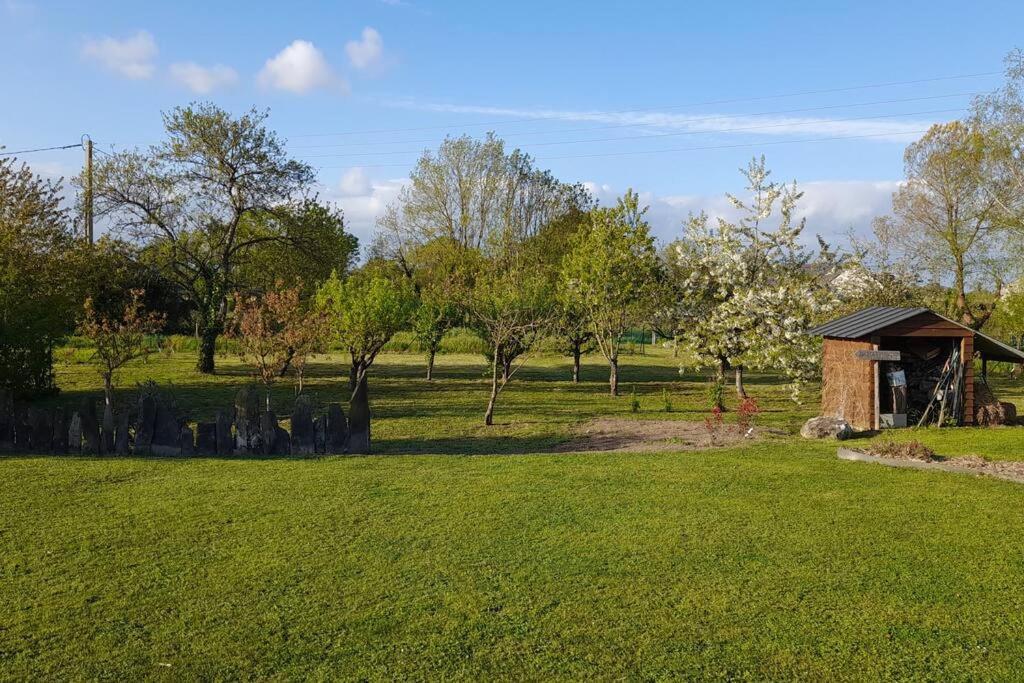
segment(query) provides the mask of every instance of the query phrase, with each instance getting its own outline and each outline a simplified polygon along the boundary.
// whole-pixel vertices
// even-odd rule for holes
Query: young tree
[[[147,355],[150,349],[146,344],[146,336],[159,332],[165,320],[164,315],[154,312],[144,313],[141,302],[144,292],[137,289],[129,292],[129,300],[119,317],[107,316],[97,311],[91,297],[85,299],[84,314],[77,328],[78,334],[90,340],[94,346],[92,361],[96,363],[104,385],[105,404],[109,412],[113,406],[113,392],[115,375],[120,369],[133,360]]]
[[[559,352],[572,358],[571,376],[573,384],[579,384],[581,356],[596,349],[595,336],[590,322],[583,310],[572,302],[568,301],[569,297],[559,296],[557,314],[554,326]]]
[[[299,306],[298,289],[282,289],[258,296],[235,293],[231,319],[232,325],[230,331],[238,340],[243,360],[253,368],[254,375],[264,384],[266,411],[271,409],[271,387],[281,374],[280,369],[293,353],[289,346],[287,338],[289,328]]]
[[[491,382],[490,393],[484,416],[485,425],[491,426],[498,397],[517,372],[527,361],[531,352],[555,314],[554,299],[550,280],[522,261],[502,262],[493,258],[483,262],[467,295],[465,306],[470,324],[483,338],[489,349]]]
[[[380,352],[394,334],[408,325],[416,307],[416,297],[409,279],[378,264],[368,264],[365,268],[352,274],[347,280],[343,281],[335,274],[322,284],[316,295],[317,306],[327,315],[327,325],[333,338],[338,340],[349,352],[351,360],[349,375],[350,389],[354,392],[364,384],[367,372]]]
[[[834,298],[819,275],[834,257],[822,242],[818,265],[812,267],[813,255],[798,243],[804,227],[804,220],[795,221],[793,215],[802,194],[793,186],[783,186],[771,181],[763,158],[754,159],[744,172],[753,199],[745,201],[729,195],[731,202],[744,215],[734,223],[719,218],[717,228],[712,228],[705,214],[690,217],[683,240],[675,245],[681,272],[689,273],[681,291],[691,293],[684,307],[683,335],[701,360],[718,368],[718,380],[723,382],[726,369],[735,367],[737,396],[746,398],[742,369],[745,365],[783,370],[793,381],[794,399],[802,382],[810,377],[819,359],[815,340],[803,333],[832,308]],[[775,220],[774,229],[765,223]]]
[[[310,357],[321,349],[326,332],[324,314],[303,304],[301,297],[302,284],[286,288],[283,282],[278,281],[275,288],[258,296],[235,294],[230,331],[239,342],[243,359],[253,367],[255,376],[264,384],[266,391],[266,407],[270,410],[270,390],[272,385],[290,369],[294,371],[297,381],[296,394],[303,392],[305,370]]]
[[[600,208],[592,211],[592,223],[575,247],[565,259],[561,278],[563,295],[571,305],[578,306],[589,322],[597,346],[609,364],[609,389],[612,396],[618,396],[618,373],[621,339],[629,329],[649,319],[653,312],[659,275],[658,255],[645,218],[646,208],[640,209],[638,196],[630,190],[614,208]]]
[[[263,125],[268,115],[254,110],[237,118],[211,104],[197,104],[173,110],[163,118],[168,140],[145,151],[129,151],[100,159],[94,171],[96,213],[109,219],[113,228],[145,243],[145,255],[168,274],[194,309],[201,341],[197,368],[204,373],[215,372],[215,344],[227,320],[229,296],[235,291],[241,263],[257,246],[289,242],[289,230],[296,223],[289,219],[315,180],[311,167],[288,157],[282,141]]]

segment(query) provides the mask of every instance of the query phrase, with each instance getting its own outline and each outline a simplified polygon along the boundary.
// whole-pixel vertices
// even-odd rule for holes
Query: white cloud
[[[389,203],[394,200],[403,186],[409,182],[407,178],[371,180],[362,168],[354,167],[345,172],[337,185],[325,188],[322,194],[324,198],[334,202],[344,210],[346,229],[359,238],[361,245],[368,246],[375,231],[377,218],[382,214]]]
[[[359,70],[368,70],[380,67],[383,62],[383,41],[379,32],[371,27],[365,27],[362,32],[361,40],[354,40],[346,43],[345,50],[353,67]]]
[[[106,37],[96,40],[87,40],[82,49],[82,56],[100,64],[105,68],[123,77],[135,80],[148,79],[155,73],[154,60],[159,50],[152,35],[146,31],[140,30],[134,35],[124,39]]]
[[[830,118],[782,115],[684,114],[654,111],[561,110],[544,108],[518,108],[421,102],[414,100],[390,100],[381,103],[387,106],[421,111],[571,122],[587,122],[604,124],[611,128],[638,127],[648,131],[642,135],[633,135],[622,139],[664,139],[666,145],[674,146],[679,138],[700,133],[744,134],[828,137],[870,136],[883,140],[905,143],[917,139],[934,121],[954,118],[956,110],[937,109],[938,105],[929,105],[927,113],[936,115],[927,119],[904,119],[905,114],[884,117],[853,114],[848,118]]]
[[[852,229],[857,234],[869,234],[872,218],[889,213],[892,193],[899,187],[900,181],[815,181],[798,184],[798,189],[804,192],[796,213],[796,218],[807,218],[803,241],[811,246],[816,243],[815,236],[820,235],[831,243],[842,243],[847,232]],[[648,218],[654,235],[665,243],[681,236],[683,223],[691,213],[706,212],[712,219],[721,218],[734,221],[739,215],[723,193],[711,195],[658,195],[648,192],[639,192],[641,204],[649,205]],[[602,204],[611,205],[626,188],[617,189],[605,184],[586,182],[586,186]]]
[[[176,82],[199,94],[206,94],[223,87],[229,87],[235,85],[239,80],[237,72],[232,68],[221,64],[217,64],[207,67],[191,62],[173,63],[169,68],[170,77]]]
[[[303,40],[295,40],[275,56],[267,60],[258,77],[260,86],[288,91],[298,94],[304,94],[317,89],[335,89],[347,93],[348,87],[344,80],[336,75],[321,51],[311,42]]]
[[[339,189],[342,197],[352,197],[365,196],[371,191],[372,187],[369,179],[366,174],[364,169],[360,167],[353,167],[343,174],[339,183]]]

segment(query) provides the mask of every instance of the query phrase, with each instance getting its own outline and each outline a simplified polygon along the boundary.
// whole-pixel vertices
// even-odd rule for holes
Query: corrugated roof
[[[865,337],[881,329],[924,313],[929,313],[966,329],[970,328],[923,307],[910,308],[896,307],[871,307],[829,322],[807,331],[813,335],[849,339]],[[990,359],[1020,363],[1024,362],[1024,352],[1010,346],[978,331],[971,330],[974,334],[974,349]]]
[[[808,333],[813,335],[852,339],[863,337],[875,331],[921,314],[930,312],[928,308],[921,307],[911,308],[878,306],[865,309],[832,321],[812,329]]]

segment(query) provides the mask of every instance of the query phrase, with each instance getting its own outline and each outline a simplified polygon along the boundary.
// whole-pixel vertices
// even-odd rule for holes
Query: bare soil
[[[886,464],[896,465],[900,460],[929,463],[947,471],[953,471],[992,476],[1017,482],[1024,483],[1024,462],[1016,461],[990,461],[976,455],[946,457],[937,455],[930,449],[916,441],[902,443],[877,443],[867,449],[867,454],[894,461]]]
[[[635,420],[619,418],[598,418],[580,426],[573,439],[554,448],[556,452],[610,451],[621,452],[658,452],[695,450],[734,445],[742,442],[756,440],[768,431],[755,427],[748,436],[736,425],[727,424],[718,427],[713,436],[702,422],[674,420]]]

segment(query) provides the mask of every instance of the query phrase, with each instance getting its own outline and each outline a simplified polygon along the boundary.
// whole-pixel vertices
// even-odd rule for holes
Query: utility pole
[[[87,135],[83,137],[83,148],[85,152],[84,195],[84,203],[83,214],[86,237],[90,246],[94,244],[93,190],[93,143]]]

